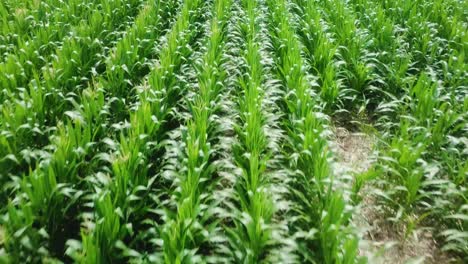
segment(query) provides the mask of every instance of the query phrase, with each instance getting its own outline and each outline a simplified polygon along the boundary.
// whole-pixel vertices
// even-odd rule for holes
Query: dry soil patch
[[[362,203],[357,207],[357,211],[354,219],[355,224],[363,236],[363,240],[360,246],[360,255],[368,257],[370,263],[398,264],[409,263],[449,263],[451,259],[447,255],[440,251],[430,231],[426,230],[419,230],[414,232],[414,234],[405,240],[402,234],[402,230],[390,224],[379,215],[376,205],[372,195],[372,186],[367,186],[360,191],[363,198]],[[375,141],[372,136],[361,133],[353,133],[341,127],[334,128],[335,136],[334,140],[335,150],[337,154],[339,171],[350,175],[367,171],[372,164],[372,153]]]

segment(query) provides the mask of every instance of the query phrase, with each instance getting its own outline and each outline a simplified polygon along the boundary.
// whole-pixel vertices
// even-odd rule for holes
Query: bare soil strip
[[[371,186],[367,186],[362,189],[360,194],[363,199],[360,205],[357,206],[355,216],[353,220],[355,224],[361,232],[363,238],[360,245],[360,255],[368,257],[370,263],[394,264],[413,263],[449,263],[451,260],[447,255],[439,249],[431,231],[422,229],[416,231],[409,237],[405,241],[403,229],[388,223],[378,212],[375,201],[372,194],[372,190]],[[366,172],[372,165],[372,153],[374,146],[375,140],[372,136],[362,133],[357,133],[351,132],[341,126],[334,129],[334,140],[335,152],[337,155],[337,167],[341,174],[345,177],[358,173]]]

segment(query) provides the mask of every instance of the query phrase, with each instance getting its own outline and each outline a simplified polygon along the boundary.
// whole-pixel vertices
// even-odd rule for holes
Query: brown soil
[[[350,172],[363,172],[369,169],[371,162],[370,158],[373,144],[371,137],[362,133],[352,133],[341,127],[335,128],[335,142],[337,146],[337,152],[339,160],[339,165],[341,166]]]
[[[360,247],[360,255],[368,257],[369,263],[401,264],[406,263],[449,263],[450,259],[447,255],[440,251],[430,231],[428,230],[417,230],[405,240],[404,237],[404,230],[400,227],[392,225],[379,214],[371,191],[373,187],[367,186],[360,191],[363,199],[361,203],[358,207],[353,221],[361,233],[363,238]],[[338,157],[338,165],[340,173],[344,173],[348,175],[355,173],[364,172],[369,169],[372,164],[372,152],[374,140],[371,136],[360,133],[352,133],[341,127],[335,128],[335,151]]]
[[[424,229],[420,229],[413,231],[405,240],[405,228],[401,225],[393,225],[379,214],[372,196],[365,195],[360,209],[355,219],[355,223],[364,231],[365,246],[361,250],[361,254],[370,257],[370,263],[401,264],[406,263],[445,263],[450,263],[450,257],[439,249],[439,248],[430,230]],[[372,187],[368,187],[363,191],[365,192]]]

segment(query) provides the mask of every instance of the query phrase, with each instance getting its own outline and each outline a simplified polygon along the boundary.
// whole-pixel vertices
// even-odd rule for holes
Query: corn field
[[[372,256],[378,254],[362,247],[372,237],[360,227],[359,217],[371,200],[373,214],[384,220],[380,223],[399,237],[403,246],[423,229],[431,233],[436,247],[451,263],[468,263],[468,29],[468,1],[461,0],[57,0],[1,0],[0,11],[0,263],[318,263],[330,264],[377,263]],[[369,162],[369,166],[361,171],[343,169],[335,138],[341,128],[373,138],[371,153],[357,163]],[[423,256],[418,263],[433,263]],[[344,155],[353,155],[354,148]]]

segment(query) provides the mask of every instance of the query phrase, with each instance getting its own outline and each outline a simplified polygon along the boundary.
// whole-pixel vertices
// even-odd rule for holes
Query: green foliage
[[[360,232],[355,225],[355,209],[365,202],[363,191],[373,189],[375,202],[393,226],[403,226],[405,238],[420,227],[432,230],[440,248],[464,263],[468,257],[468,124],[468,62],[467,1],[458,0],[333,0],[329,1],[283,0],[116,0],[24,1],[5,0],[0,3],[0,235],[0,263],[332,263],[363,263]],[[330,126],[335,123],[366,127],[378,138],[370,170],[345,176],[337,167]]]

